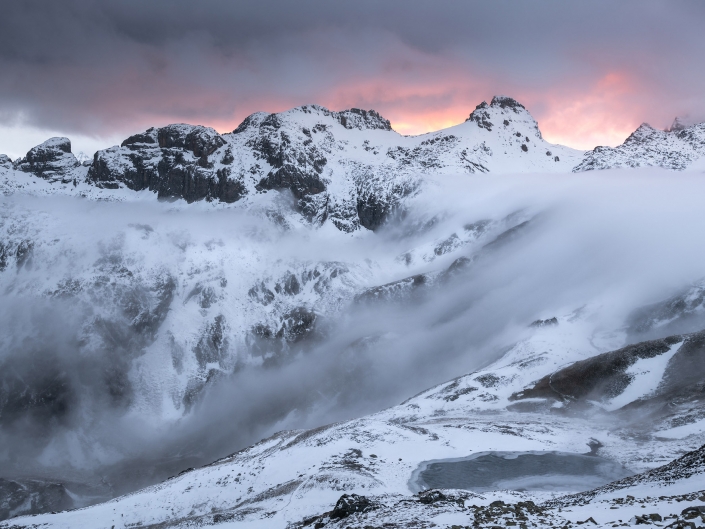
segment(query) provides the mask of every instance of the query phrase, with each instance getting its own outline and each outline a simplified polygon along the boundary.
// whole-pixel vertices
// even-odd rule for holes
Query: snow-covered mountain
[[[414,138],[400,135],[375,111],[331,111],[315,105],[276,114],[256,113],[227,135],[201,126],[171,125],[134,135],[83,164],[73,156],[68,138],[52,138],[15,162],[0,156],[0,323],[0,453],[0,518],[81,507],[153,486],[84,510],[13,520],[4,526],[102,527],[223,525],[266,527],[348,523],[327,514],[343,494],[365,495],[375,508],[354,523],[391,524],[395,512],[437,525],[471,525],[466,506],[494,501],[539,503],[574,490],[569,478],[551,492],[449,492],[415,495],[429,462],[478,456],[512,461],[516,454],[592,452],[612,471],[580,478],[593,485],[658,466],[705,442],[700,383],[705,306],[701,247],[687,234],[705,229],[697,201],[705,185],[659,169],[641,169],[615,180],[613,172],[571,174],[596,155],[546,143],[529,111],[511,98],[497,97],[477,107],[464,124]],[[690,167],[703,143],[697,126],[644,136],[640,149],[620,146],[598,168],[615,168],[617,152],[626,166]],[[688,159],[678,166],[649,155],[667,144]],[[340,512],[357,510],[358,499],[345,499]],[[692,495],[697,477],[677,486]],[[671,194],[677,206],[665,209],[662,197]],[[528,513],[538,519],[554,506]],[[240,447],[238,453],[201,467]]]
[[[677,119],[671,129],[664,131],[656,129],[645,123],[641,125],[626,139],[624,143],[614,148],[600,146],[587,153],[584,158],[573,170],[574,172],[603,169],[618,168],[629,168],[655,166],[676,170],[684,170],[705,155],[705,122],[687,127],[680,124]]]
[[[376,112],[356,109],[334,112],[317,105],[303,106],[278,114],[256,113],[248,117],[232,133],[220,134],[211,128],[181,124],[151,129],[129,137],[119,146],[97,152],[88,168],[81,166],[70,152],[70,144],[66,138],[54,138],[31,150],[26,157],[14,163],[14,168],[46,179],[88,184],[105,189],[151,190],[161,198],[182,198],[189,202],[206,199],[229,203],[240,202],[246,207],[262,201],[258,195],[273,190],[290,190],[300,213],[310,222],[320,224],[328,221],[342,231],[351,232],[363,227],[375,230],[396,209],[403,198],[417,191],[422,174],[436,174],[542,172],[566,172],[580,161],[582,152],[543,141],[537,123],[523,105],[508,97],[496,96],[489,105],[484,102],[473,111],[465,123],[436,132],[417,136],[403,136],[392,130],[390,123]]]
[[[615,474],[619,477],[659,467],[689,450],[698,449],[705,433],[704,415],[692,416],[693,405],[702,413],[702,392],[695,391],[675,407],[647,417],[626,416],[622,411],[662,396],[649,391],[683,374],[702,381],[704,348],[702,333],[647,342],[608,354],[616,360],[597,365],[613,376],[635,370],[635,376],[622,378],[619,387],[606,377],[603,393],[592,392],[592,413],[575,414],[576,397],[562,392],[568,387],[565,373],[574,375],[579,383],[585,383],[585,362],[598,362],[599,356],[573,362],[556,373],[555,367],[592,354],[594,337],[587,334],[594,307],[556,318],[556,323],[535,327],[533,333],[488,367],[439,386],[374,415],[303,431],[282,431],[250,447],[199,469],[190,469],[158,485],[94,507],[52,515],[14,520],[3,527],[197,527],[214,525],[220,527],[324,527],[373,526],[404,527],[412,519],[423,526],[471,526],[476,519],[518,515],[516,508],[493,511],[499,502],[523,506],[535,526],[542,527],[541,518],[576,522],[592,517],[598,526],[610,526],[618,520],[655,513],[676,518],[704,494],[705,464],[703,448],[667,466],[584,493],[563,498],[560,491],[583,490],[600,482],[600,475],[561,476],[561,468],[554,469],[553,488],[529,488],[523,492],[462,492],[447,484],[436,496],[409,493],[419,487],[415,477],[431,461],[456,461],[469,453],[510,454],[583,453],[605,465],[608,459],[626,466]],[[533,381],[555,372],[561,382],[552,395],[537,394]],[[348,512],[330,513],[342,494],[363,496],[367,499],[351,498]],[[526,387],[535,392],[517,397],[516,389]],[[668,360],[678,358],[687,363],[676,367]],[[653,507],[648,511],[639,510],[641,503]],[[595,376],[586,383],[594,385]]]
[[[644,123],[617,148],[599,147],[586,153],[544,141],[537,123],[523,105],[507,96],[495,96],[489,104],[481,102],[464,123],[437,132],[405,137],[392,130],[390,122],[376,112],[356,109],[335,112],[313,104],[274,114],[259,112],[247,117],[232,133],[220,134],[210,127],[174,124],[130,136],[117,146],[97,152],[91,162],[82,164],[73,156],[68,138],[53,138],[30,150],[25,157],[14,162],[5,157],[0,160],[1,185],[8,193],[14,188],[32,186],[30,182],[18,182],[14,171],[24,172],[63,186],[36,186],[38,192],[77,194],[99,198],[125,196],[120,193],[100,193],[96,188],[107,190],[127,189],[137,191],[148,189],[164,199],[184,198],[188,203],[201,200],[237,203],[245,208],[273,209],[261,195],[271,191],[291,190],[296,209],[305,221],[318,225],[328,222],[346,233],[363,228],[375,229],[402,206],[403,198],[416,193],[424,174],[575,172],[610,168],[656,166],[683,171],[705,155],[705,124],[686,126],[676,120],[670,130],[659,131]]]

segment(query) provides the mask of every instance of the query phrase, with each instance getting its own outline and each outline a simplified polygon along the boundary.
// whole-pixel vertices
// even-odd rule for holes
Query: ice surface
[[[414,492],[434,488],[470,490],[476,492],[485,492],[499,489],[557,491],[585,491],[632,474],[620,464],[598,456],[554,451],[532,451],[530,452],[480,452],[467,457],[423,462],[414,472],[410,481],[410,487]]]

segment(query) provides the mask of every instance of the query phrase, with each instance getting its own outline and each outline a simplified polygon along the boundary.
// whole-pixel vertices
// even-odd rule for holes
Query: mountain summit
[[[600,146],[591,151],[587,152],[583,161],[574,168],[574,172],[603,169],[644,167],[653,166],[676,170],[683,170],[690,166],[695,160],[705,156],[705,122],[687,127],[677,117],[670,129],[664,131],[656,129],[647,123],[641,124],[623,143],[615,148]]]
[[[11,179],[12,169],[37,176],[53,185],[46,192],[58,189],[55,184],[73,183],[88,187],[74,190],[85,196],[101,193],[150,190],[161,199],[183,199],[190,203],[202,200],[238,204],[245,208],[280,209],[274,203],[283,191],[290,196],[300,220],[313,225],[328,223],[345,232],[378,228],[400,208],[405,198],[416,194],[426,174],[518,173],[573,172],[627,167],[658,166],[681,171],[705,154],[705,124],[687,126],[677,118],[669,131],[656,130],[645,122],[618,147],[597,147],[587,153],[545,141],[535,119],[523,104],[510,97],[499,95],[476,106],[464,123],[435,132],[409,137],[394,131],[389,121],[375,111],[354,108],[337,112],[318,105],[306,105],[278,113],[257,112],[249,116],[230,133],[221,134],[209,127],[185,124],[173,124],[132,135],[116,146],[96,152],[91,163],[80,164],[72,153],[69,138],[53,138],[29,151],[25,157],[11,164],[8,158],[0,162],[0,171],[6,175],[5,188],[25,187]]]
[[[414,136],[403,136],[393,130],[389,121],[373,110],[352,109],[336,112],[317,105],[306,105],[279,113],[258,112],[249,116],[231,133],[221,134],[208,127],[180,124],[150,129],[131,136],[117,146],[97,152],[87,170],[80,166],[63,142],[61,148],[46,145],[37,147],[14,167],[44,178],[81,182],[103,189],[151,190],[164,199],[182,198],[189,202],[204,200],[251,203],[258,194],[286,190],[293,195],[297,211],[309,222],[318,224],[329,221],[340,230],[350,232],[362,228],[377,229],[399,205],[399,201],[417,191],[423,174],[449,174],[485,172],[566,172],[580,161],[581,152],[546,142],[542,137],[537,123],[523,105],[506,96],[495,96],[489,105],[485,101],[477,106],[464,123],[436,132]],[[36,150],[49,154],[62,163],[31,161],[37,159]]]

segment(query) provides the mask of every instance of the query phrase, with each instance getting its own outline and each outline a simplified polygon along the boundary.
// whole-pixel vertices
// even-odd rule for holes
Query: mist
[[[158,202],[146,193],[136,202],[101,202],[59,197],[6,196],[0,199],[0,329],[0,477],[35,476],[91,485],[94,497],[120,494],[227,455],[280,430],[310,428],[371,413],[396,404],[432,386],[483,367],[532,333],[531,321],[567,314],[589,304],[598,308],[589,324],[595,332],[622,332],[634,310],[673,295],[704,277],[705,248],[694,235],[705,229],[701,200],[705,187],[701,174],[650,169],[573,175],[467,176],[429,178],[397,218],[377,232],[344,234],[325,224],[319,227],[283,222],[255,209],[248,213],[238,206]],[[393,287],[375,288],[412,277],[422,278]]]

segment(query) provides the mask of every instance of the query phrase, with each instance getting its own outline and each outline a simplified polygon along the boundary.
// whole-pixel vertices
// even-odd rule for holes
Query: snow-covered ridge
[[[256,113],[248,117],[231,133],[221,134],[207,127],[179,124],[156,128],[128,137],[121,145],[97,152],[87,172],[71,155],[68,140],[53,139],[29,152],[26,158],[15,162],[14,169],[42,177],[96,187],[107,191],[122,189],[155,191],[160,198],[182,198],[189,202],[206,199],[229,203],[238,202],[244,207],[258,201],[256,195],[275,190],[288,190],[293,194],[297,210],[313,225],[329,222],[342,231],[351,232],[362,228],[375,229],[400,207],[401,201],[417,191],[425,174],[548,172],[566,172],[580,161],[581,152],[544,141],[534,119],[524,106],[509,97],[498,96],[477,106],[465,123],[436,132],[417,136],[403,136],[394,131],[389,122],[373,110],[353,109],[335,112],[317,105],[307,105],[276,114]],[[35,151],[52,155],[58,162],[39,161]]]
[[[220,134],[209,127],[175,124],[132,135],[117,146],[97,152],[87,169],[71,153],[68,138],[53,138],[29,151],[26,157],[11,164],[5,157],[0,163],[6,193],[17,189],[11,170],[33,174],[51,182],[82,184],[107,192],[50,188],[42,191],[82,193],[87,196],[115,196],[110,190],[151,190],[161,198],[182,198],[189,202],[207,200],[251,206],[257,194],[286,190],[292,192],[297,209],[306,221],[316,225],[329,222],[342,231],[351,232],[361,228],[376,229],[401,206],[405,198],[417,192],[425,174],[561,172],[628,167],[655,166],[683,170],[705,154],[705,124],[686,126],[676,120],[669,131],[659,131],[644,123],[620,147],[598,147],[586,153],[544,141],[536,120],[522,104],[507,96],[495,96],[490,103],[481,102],[463,124],[420,136],[402,136],[392,129],[390,122],[373,110],[352,109],[336,112],[317,105],[306,105],[279,113],[257,112],[247,117],[232,133]]]
[[[657,166],[675,170],[683,170],[690,166],[693,162],[705,156],[705,122],[687,127],[676,122],[677,125],[666,131],[658,130],[645,123],[641,125],[627,138],[623,144],[614,148],[608,147],[597,147],[586,154],[584,159],[573,170],[574,172],[591,170],[630,167]]]
[[[0,527],[79,527],[131,527],[135,526],[192,527],[218,525],[225,527],[299,527],[307,520],[333,527],[344,527],[353,522],[381,523],[396,514],[398,521],[414,518],[443,526],[494,513],[486,511],[499,501],[510,503],[551,501],[535,509],[537,527],[542,516],[578,522],[592,515],[600,525],[624,517],[659,512],[666,516],[674,513],[669,505],[679,495],[677,514],[697,500],[705,468],[702,449],[666,466],[589,492],[562,499],[556,493],[498,491],[478,493],[455,491],[414,495],[409,489],[409,480],[417,466],[425,460],[454,458],[489,450],[593,452],[628,466],[634,473],[657,467],[701,445],[705,432],[701,424],[700,433],[663,443],[658,437],[659,429],[676,418],[690,421],[687,403],[672,407],[670,416],[629,423],[621,420],[606,422],[598,416],[576,416],[560,406],[519,411],[508,397],[530,381],[553,372],[557,365],[592,354],[587,324],[591,316],[590,310],[557,318],[557,324],[541,327],[487,368],[440,385],[387,410],[369,416],[305,431],[282,431],[250,447],[198,469],[190,469],[162,483],[100,505],[53,515],[15,519]],[[343,523],[330,516],[330,510],[342,494],[366,496],[373,509],[345,514],[353,517]],[[627,494],[643,498],[642,503],[657,503],[655,511],[641,512]],[[619,516],[612,510],[617,497],[623,500]],[[658,340],[641,348],[661,348]],[[685,338],[696,344],[701,336],[693,335]],[[697,343],[699,355],[705,349]],[[534,510],[528,503],[522,509]]]

